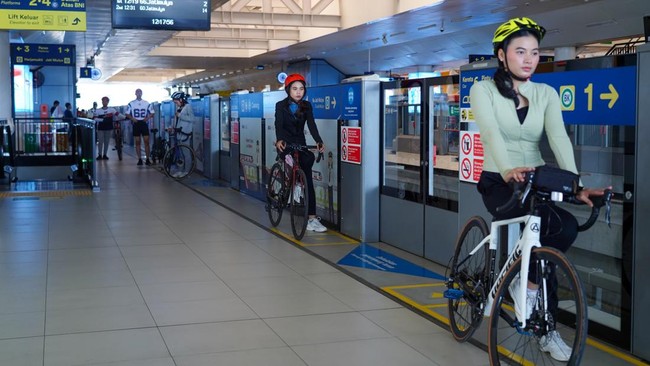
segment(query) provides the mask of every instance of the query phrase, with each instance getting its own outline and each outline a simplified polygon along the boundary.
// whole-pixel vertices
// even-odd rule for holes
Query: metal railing
[[[50,118],[15,118],[14,123],[15,128],[14,139],[16,148],[15,153],[22,156],[72,155],[73,151],[70,141],[70,135],[74,121],[63,121],[62,119]]]

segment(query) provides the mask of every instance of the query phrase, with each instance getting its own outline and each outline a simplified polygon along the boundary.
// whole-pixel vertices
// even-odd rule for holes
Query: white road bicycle
[[[490,315],[487,341],[490,365],[512,364],[521,365],[579,365],[585,348],[588,323],[586,298],[584,288],[574,267],[564,253],[554,248],[540,245],[540,225],[539,208],[544,205],[553,205],[553,201],[578,202],[573,194],[546,191],[534,183],[539,170],[527,174],[526,183],[517,186],[511,199],[496,211],[505,212],[518,204],[522,205],[526,202],[529,214],[511,219],[492,222],[490,233],[483,218],[476,216],[471,218],[462,229],[456,243],[455,252],[448,272],[447,289],[444,295],[448,300],[448,306],[451,331],[455,339],[461,342],[468,340],[479,327],[484,316]],[[584,232],[596,222],[601,207],[607,205],[606,221],[609,226],[612,192],[607,189],[603,197],[591,197],[594,206],[590,218],[577,229]],[[572,351],[566,363],[555,360],[540,345],[559,335]],[[515,234],[519,235],[518,240],[508,240],[508,248],[503,248],[499,253],[509,253],[495,277],[498,257],[500,227],[508,226],[510,239]],[[515,312],[509,289],[512,281],[520,281],[516,295],[518,304],[527,304],[533,309],[520,315]],[[538,291],[529,299],[526,289],[528,280],[539,286]]]

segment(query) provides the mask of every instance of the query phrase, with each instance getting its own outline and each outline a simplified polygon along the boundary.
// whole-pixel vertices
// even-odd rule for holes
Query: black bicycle
[[[180,128],[175,128],[173,133],[170,134],[171,147],[167,150],[163,158],[163,169],[168,176],[177,180],[181,180],[192,174],[196,166],[196,159],[193,148],[191,146],[184,143],[189,140],[191,145],[192,133],[187,134],[182,132]]]
[[[153,144],[150,152],[152,163],[155,164],[162,161],[168,148],[168,144],[167,140],[163,139],[161,135],[158,134],[159,130],[154,128],[150,130],[153,135]]]
[[[123,134],[121,126],[121,121],[114,121],[114,128],[113,130],[115,143],[115,147],[118,157],[118,158],[121,162],[123,158]]]
[[[305,233],[308,221],[308,216],[309,196],[307,192],[307,185],[305,172],[300,167],[299,160],[301,151],[305,152],[318,147],[315,146],[305,146],[297,144],[288,144],[285,149],[292,152],[287,154],[282,159],[279,154],[276,158],[276,163],[272,166],[268,180],[267,189],[267,201],[266,208],[270,221],[273,226],[277,226],[280,222],[285,207],[290,207],[291,223],[292,231],[296,240],[301,240]],[[316,162],[319,162],[323,156],[322,152],[319,152]]]

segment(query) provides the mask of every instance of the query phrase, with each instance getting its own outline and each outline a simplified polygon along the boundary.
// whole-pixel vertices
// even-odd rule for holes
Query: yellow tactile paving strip
[[[88,196],[92,194],[92,190],[58,190],[54,191],[42,191],[20,192],[14,192],[10,191],[0,192],[0,198],[6,198],[29,197],[53,197],[76,196]]]

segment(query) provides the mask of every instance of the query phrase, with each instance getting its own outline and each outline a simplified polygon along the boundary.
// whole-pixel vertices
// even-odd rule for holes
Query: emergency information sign
[[[361,127],[354,127],[342,126],[341,129],[341,161],[344,162],[356,164],[361,164]]]
[[[63,31],[86,31],[86,0],[0,0],[0,29],[13,30],[41,30],[48,31],[52,30]]]

